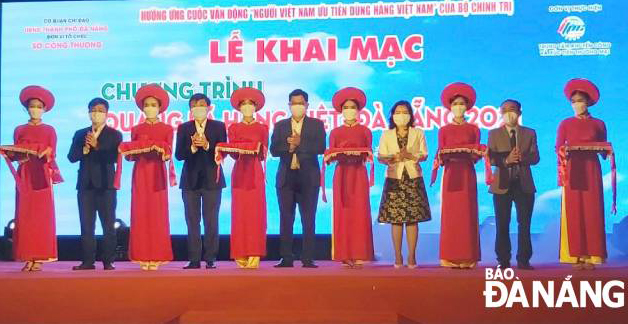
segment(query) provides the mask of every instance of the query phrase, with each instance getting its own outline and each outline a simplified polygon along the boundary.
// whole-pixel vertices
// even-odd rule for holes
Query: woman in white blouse
[[[418,236],[418,222],[423,222],[432,219],[421,169],[419,162],[427,160],[427,146],[423,130],[414,127],[414,118],[410,102],[404,101],[398,101],[391,110],[389,120],[389,130],[384,131],[379,143],[378,160],[388,166],[387,173],[380,206],[378,221],[382,223],[390,223],[392,227],[392,235],[395,252],[395,268],[401,268],[403,264],[403,258],[401,250],[404,224],[406,229],[408,248],[408,256],[407,263],[409,268],[416,268],[416,258],[415,254]]]

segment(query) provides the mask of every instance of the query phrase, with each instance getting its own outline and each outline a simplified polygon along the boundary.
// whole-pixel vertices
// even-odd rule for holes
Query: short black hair
[[[192,104],[200,100],[205,100],[205,101],[209,107],[211,105],[211,101],[205,94],[201,93],[195,93],[194,96],[193,94],[189,100],[189,107],[192,107]]]
[[[394,118],[393,117],[395,113],[396,107],[401,105],[406,107],[410,115],[410,119],[407,125],[409,127],[413,127],[414,125],[415,118],[413,112],[411,104],[408,101],[404,100],[400,100],[395,103],[392,107],[389,114],[389,129],[393,129],[397,126],[394,122]]]
[[[521,103],[518,101],[514,99],[507,99],[503,101],[501,105],[502,106],[506,103],[511,103],[515,105],[518,109],[520,113],[522,109]]]
[[[583,96],[584,96],[587,101],[587,104],[590,104],[591,100],[591,99],[590,95],[586,92],[580,90],[576,90],[571,93],[570,100],[574,95],[579,94]]]
[[[465,96],[461,95],[456,95],[452,97],[451,97],[449,101],[449,104],[453,103],[458,97],[463,98],[467,106],[470,104],[470,100]],[[467,107],[469,109],[473,107]]]
[[[108,101],[102,98],[98,97],[97,97],[93,99],[88,103],[88,110],[91,111],[93,107],[100,104],[104,105],[107,111],[109,110],[109,105]]]
[[[160,99],[155,96],[146,96],[146,97],[142,99],[142,107],[144,104],[145,100],[149,98],[151,98],[155,99],[158,103],[161,108],[162,103]],[[143,107],[141,108],[143,111]]]
[[[360,107],[360,103],[355,99],[345,99],[340,105],[341,111],[342,109],[342,107],[349,101],[353,102],[359,110],[363,108],[364,107]]]
[[[24,107],[28,109],[28,105],[29,106],[31,101],[34,100],[39,100],[42,104],[44,108],[46,105],[46,103],[42,100],[38,98],[34,97],[30,98],[29,98],[24,102],[26,103],[26,107]]]
[[[288,100],[290,101],[292,97],[297,96],[303,96],[305,100],[305,102],[308,102],[308,93],[301,89],[296,89],[291,92],[290,92]]]

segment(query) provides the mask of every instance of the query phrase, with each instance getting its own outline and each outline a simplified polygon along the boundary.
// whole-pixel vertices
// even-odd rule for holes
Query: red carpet
[[[592,323],[627,323],[628,308],[574,308],[567,306],[560,308],[523,308],[517,304],[512,308],[484,308],[484,269],[452,270],[429,265],[416,269],[393,269],[390,265],[370,264],[359,270],[341,268],[337,263],[319,261],[320,269],[304,269],[299,266],[291,269],[276,269],[272,267],[273,262],[267,261],[257,270],[236,269],[232,262],[218,262],[219,270],[182,270],[183,262],[175,262],[165,265],[155,272],[144,272],[134,263],[117,263],[115,272],[99,270],[74,272],[70,269],[77,262],[58,262],[45,265],[44,271],[36,273],[20,273],[21,263],[0,262],[0,323],[308,323]],[[555,280],[558,288],[566,276],[573,275],[572,282],[582,280],[617,280],[628,281],[628,263],[606,264],[595,271],[575,271],[568,266],[555,264],[539,266],[536,271],[514,271],[525,284],[534,279]]]

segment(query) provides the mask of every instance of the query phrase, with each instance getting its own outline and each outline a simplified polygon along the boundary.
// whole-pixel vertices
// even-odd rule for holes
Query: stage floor
[[[274,261],[264,261],[258,270],[238,269],[233,262],[217,262],[218,269],[183,270],[184,262],[172,262],[161,267],[159,271],[142,271],[136,263],[118,262],[116,271],[103,271],[100,263],[95,271],[72,271],[71,267],[79,262],[58,262],[46,264],[42,272],[25,273],[20,271],[22,263],[0,261],[0,323],[295,323],[533,323],[588,323],[594,321],[602,323],[625,323],[628,316],[628,308],[574,308],[567,306],[560,308],[524,308],[517,305],[512,308],[485,308],[484,301],[485,271],[483,267],[470,270],[445,269],[434,265],[423,265],[416,269],[394,269],[390,264],[372,263],[361,269],[347,269],[334,262],[319,261],[319,269],[304,269],[295,261],[295,268],[273,269]],[[554,264],[537,265],[536,271],[515,271],[516,276],[526,285],[533,280],[554,280],[557,287],[570,274],[572,282],[583,280],[617,280],[628,281],[628,262],[605,264],[594,271],[577,271],[566,265]]]

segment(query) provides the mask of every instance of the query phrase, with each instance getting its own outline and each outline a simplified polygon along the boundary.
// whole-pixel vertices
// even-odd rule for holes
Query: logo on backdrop
[[[551,43],[538,43],[539,56],[544,57],[554,57],[561,56],[565,57],[574,56],[611,56],[612,42],[588,39],[585,35],[586,29],[585,23],[579,16],[567,16],[561,20],[556,31],[564,41]],[[587,8],[574,8],[562,8],[567,12],[571,10],[583,10]],[[591,10],[601,9],[596,7]]]
[[[563,19],[558,28],[557,32],[564,38],[569,41],[574,41],[580,39],[585,33],[586,28],[584,21],[580,18],[576,16],[570,16]]]
[[[624,282],[620,280],[611,280],[604,282],[599,280],[593,281],[583,280],[577,281],[572,279],[572,275],[568,275],[562,282],[553,280],[532,280],[531,285],[526,282],[526,290],[521,279],[516,276],[512,268],[501,269],[499,267],[495,269],[485,268],[485,288],[483,292],[486,308],[511,308],[517,304],[523,308],[537,308],[541,307],[554,308],[568,307],[575,308],[586,308],[590,307],[599,308],[603,307],[614,308],[622,308],[625,304]]]

